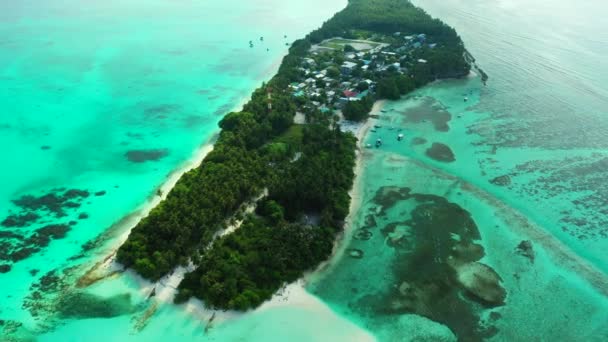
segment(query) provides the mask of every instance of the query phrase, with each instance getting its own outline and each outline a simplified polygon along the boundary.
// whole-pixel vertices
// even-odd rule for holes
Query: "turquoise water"
[[[290,40],[312,29],[344,5],[345,1],[304,3],[267,1],[213,3],[202,1],[178,2],[163,1],[91,2],[84,8],[71,1],[47,1],[0,5],[0,85],[4,115],[0,116],[0,141],[9,146],[0,186],[0,209],[19,211],[10,201],[25,195],[64,194],[70,188],[90,191],[90,195],[61,202],[64,217],[45,207],[34,212],[51,219],[13,230],[26,239],[33,230],[51,223],[76,222],[62,239],[52,234],[49,246],[12,265],[12,271],[0,275],[3,292],[0,316],[5,337],[36,337],[41,341],[207,339],[221,341],[245,340],[350,341],[377,339],[389,341],[425,340],[566,341],[608,341],[608,244],[606,238],[606,186],[608,82],[608,30],[603,15],[608,9],[603,1],[510,1],[418,0],[412,1],[456,28],[481,67],[491,76],[486,87],[476,78],[435,83],[402,100],[386,104],[374,132],[369,132],[362,144],[363,165],[354,202],[359,208],[350,218],[347,232],[334,258],[319,271],[307,277],[306,291],[294,285],[284,291],[292,293],[245,315],[207,312],[195,300],[180,306],[169,305],[175,279],[164,279],[154,298],[148,298],[153,286],[130,274],[117,273],[88,286],[78,282],[91,265],[102,260],[125,229],[123,217],[146,204],[169,174],[189,160],[197,147],[211,140],[218,120],[273,71],[285,48],[284,33]],[[469,296],[455,277],[467,268],[455,262],[453,248],[462,248],[465,239],[484,248],[474,260],[495,270],[506,293],[504,305],[488,306]],[[522,240],[531,242],[533,258],[517,249]],[[109,262],[99,273],[110,275],[116,266]],[[381,137],[383,148],[363,148]],[[92,249],[83,252],[82,245],[93,239]],[[429,151],[434,142],[443,146]]]
[[[587,260],[581,260],[574,250],[550,234],[549,230],[510,205],[501,188],[489,182],[493,175],[482,176],[478,160],[492,153],[485,145],[477,145],[480,136],[467,133],[471,126],[490,113],[477,111],[484,90],[478,77],[464,81],[445,81],[426,88],[399,102],[388,103],[376,124],[381,127],[367,135],[365,143],[373,144],[378,137],[384,141],[381,149],[363,147],[364,168],[361,183],[361,207],[350,223],[351,230],[343,247],[347,251],[354,249],[364,252],[362,260],[346,255],[335,259],[329,269],[321,272],[307,285],[310,291],[325,301],[337,312],[369,330],[382,340],[415,340],[422,338],[453,340],[455,336],[468,341],[487,339],[499,341],[512,340],[562,340],[574,341],[605,340],[608,336],[606,287],[608,283],[603,272],[588,267]],[[465,297],[465,291],[457,289],[447,294],[432,291],[432,286],[452,286],[452,282],[424,273],[433,267],[415,259],[421,243],[419,236],[408,221],[419,202],[402,199],[382,213],[383,203],[377,199],[378,191],[388,188],[408,188],[414,193],[441,197],[469,212],[481,236],[473,240],[484,247],[485,255],[480,261],[493,268],[500,276],[507,295],[504,306],[487,307]],[[424,329],[420,329],[420,316],[408,315],[394,305],[405,300],[396,290],[405,282],[423,282],[434,306],[422,315],[441,323],[433,325],[427,321]],[[448,163],[431,158],[425,154],[434,141],[446,144],[453,152],[456,161]],[[517,251],[517,247],[524,239],[533,243],[534,259],[530,260]],[[445,118],[445,112],[451,115],[448,131],[437,130],[434,119]],[[435,252],[421,255],[427,260],[441,257],[441,244],[433,246]],[[456,216],[452,214],[452,220],[437,228],[448,233],[456,223]],[[372,233],[371,239],[361,238],[363,229]],[[421,223],[430,230],[434,222],[430,219]],[[451,234],[451,240],[458,241],[463,237]],[[396,141],[399,133],[405,136],[404,141]],[[397,224],[397,229],[386,231],[391,224]],[[370,226],[368,216],[373,217],[376,224]],[[467,94],[469,101],[465,103],[462,94]],[[422,144],[417,137],[426,139]]]
[[[572,1],[538,1],[533,4],[525,1],[469,2],[454,0],[444,1],[421,0],[413,2],[455,27],[481,66],[490,73],[491,80],[483,90],[481,102],[475,111],[490,113],[470,126],[472,132],[480,136],[479,143],[496,147],[496,156],[482,161],[482,170],[490,179],[496,176],[511,175],[512,185],[506,189],[494,190],[502,198],[555,235],[605,272],[608,272],[607,238],[605,205],[608,193],[605,187],[607,139],[608,88],[604,85],[608,79],[608,35],[603,14],[608,8],[606,2],[594,0],[582,4]]]
[[[608,238],[606,231],[606,179],[608,92],[604,82],[608,81],[608,27],[602,15],[608,8],[604,2],[544,1],[506,1],[416,0],[416,4],[455,27],[480,66],[491,76],[486,87],[479,78],[435,83],[398,102],[388,103],[365,142],[372,144],[380,137],[384,142],[380,149],[363,147],[364,168],[360,188],[361,209],[353,216],[341,253],[307,287],[334,309],[384,340],[430,340],[561,341],[603,341],[608,339]],[[503,306],[486,306],[471,298],[453,278],[451,267],[432,273],[446,258],[441,249],[448,249],[448,265],[459,254],[447,247],[459,246],[463,233],[455,233],[460,224],[455,213],[445,223],[436,215],[414,217],[416,209],[430,202],[398,194],[405,189],[413,193],[436,196],[468,212],[480,235],[473,240],[485,249],[480,262],[493,268],[501,279],[500,283],[507,293]],[[440,323],[420,329],[419,317],[405,314],[413,310]],[[424,250],[425,237],[423,228],[433,230],[432,251]],[[523,240],[531,242],[533,257],[517,248]],[[348,255],[355,249],[364,256],[360,259]],[[435,214],[450,207],[435,205]],[[434,143],[443,144],[443,149],[430,149]],[[404,134],[403,142],[397,140],[397,134]]]
[[[141,208],[157,194],[157,189],[173,171],[187,164],[200,146],[211,141],[223,114],[238,107],[260,83],[274,73],[290,42],[312,30],[345,5],[345,1],[286,2],[270,0],[248,1],[99,1],[45,0],[0,3],[0,89],[0,142],[5,148],[0,180],[0,221],[8,216],[37,215],[41,218],[13,227],[1,227],[1,231],[15,234],[2,237],[0,265],[11,265],[10,272],[0,274],[3,295],[0,306],[0,320],[6,321],[1,328],[6,335],[37,333],[71,320],[50,321],[46,316],[53,311],[50,307],[22,308],[23,302],[46,302],[31,296],[45,293],[30,286],[44,280],[55,284],[53,276],[74,276],[107,253],[106,247],[125,230],[123,217]],[[78,339],[78,328],[66,332],[60,339]],[[67,196],[70,188],[89,192],[74,196]],[[11,201],[30,195],[19,207]],[[44,235],[37,229],[58,224]],[[101,320],[90,322],[86,320],[72,323],[99,325]],[[108,334],[122,330],[107,328]],[[102,321],[112,326],[113,320]]]

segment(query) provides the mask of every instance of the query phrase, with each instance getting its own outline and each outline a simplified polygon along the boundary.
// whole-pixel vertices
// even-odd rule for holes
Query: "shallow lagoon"
[[[476,79],[436,83],[401,101],[387,105],[378,131],[367,136],[368,143],[382,136],[384,147],[364,151],[365,167],[360,179],[361,209],[352,218],[341,250],[357,258],[340,253],[321,271],[310,276],[306,293],[296,286],[284,305],[269,306],[243,316],[219,315],[206,333],[207,322],[213,315],[194,302],[178,307],[164,303],[173,286],[169,284],[152,300],[147,300],[152,287],[133,276],[117,275],[88,287],[98,298],[78,298],[93,301],[96,312],[80,312],[72,307],[63,308],[64,316],[98,315],[106,318],[61,318],[58,327],[39,337],[43,340],[138,340],[185,338],[283,340],[297,335],[303,340],[371,340],[368,330],[381,340],[438,337],[453,341],[453,332],[473,331],[480,326],[484,335],[498,341],[542,338],[548,340],[606,340],[606,240],[599,229],[606,216],[597,209],[603,205],[606,90],[601,86],[607,71],[604,58],[608,46],[600,15],[603,2],[591,1],[571,12],[572,1],[554,2],[472,2],[424,0],[415,2],[456,27],[491,79],[486,88]],[[103,247],[74,262],[65,259],[81,252],[81,246],[154,195],[157,186],[201,144],[208,140],[220,115],[270,73],[280,53],[237,48],[232,46],[233,39],[246,43],[255,36],[276,34],[276,25],[303,35],[344,4],[320,13],[306,5],[261,1],[257,9],[230,1],[219,5],[199,4],[183,25],[165,23],[184,9],[185,4],[157,1],[150,11],[138,13],[140,3],[97,5],[86,11],[54,1],[36,15],[47,18],[36,23],[23,16],[30,3],[14,5],[2,14],[0,49],[10,48],[13,54],[0,54],[6,68],[0,69],[1,80],[11,92],[1,100],[13,115],[0,118],[1,137],[9,147],[7,159],[17,167],[3,169],[1,205],[10,208],[9,200],[25,194],[41,195],[56,187],[68,186],[92,192],[79,209],[70,210],[68,220],[85,211],[91,217],[78,223],[64,239],[51,241],[48,250],[16,263],[11,272],[0,276],[8,297],[0,308],[0,318],[23,321],[28,329],[36,324],[20,304],[30,291],[23,283],[37,282],[50,269],[101,260],[108,252]],[[453,313],[470,318],[457,324],[443,316],[441,324],[416,315],[399,315],[378,305],[388,302],[380,295],[403,285],[395,268],[396,253],[378,227],[369,234],[355,235],[377,203],[372,201],[382,186],[409,187],[413,193],[439,196],[469,212],[478,229],[485,254],[480,261],[496,269],[507,292],[506,305],[491,309],[465,297]],[[261,33],[231,27],[202,37],[223,20],[202,22],[202,12],[222,9],[224,5],[233,10],[222,14],[265,29]],[[84,43],[82,51],[72,54],[73,47],[60,46],[35,33],[39,23],[53,36],[60,16],[73,16],[74,24],[57,31]],[[120,35],[130,24],[116,21],[115,11],[146,18],[144,27],[157,30],[148,36],[138,25],[133,35]],[[378,226],[400,221],[415,208],[411,201],[398,201]],[[427,152],[434,142],[448,146],[455,160],[451,163],[428,157]],[[27,47],[46,44],[53,53],[43,57],[27,52]],[[82,23],[93,18],[111,23],[98,32]],[[522,240],[532,241],[534,260],[517,249]],[[169,49],[162,53],[154,42],[164,31]],[[96,44],[109,33],[114,49],[98,49]],[[559,21],[573,20],[580,13],[575,29],[562,30]],[[6,321],[3,327],[27,336],[28,330]],[[159,160],[132,163],[125,153],[135,150],[135,161],[157,156]],[[65,281],[74,282],[85,268],[69,271]],[[54,71],[71,75],[56,85]],[[190,46],[198,37],[215,45]],[[407,230],[396,230],[388,237],[406,236]],[[486,18],[487,12],[497,17],[502,26]],[[399,128],[406,138],[401,143],[395,139]],[[273,44],[283,49],[282,35]],[[215,62],[201,63],[198,54]],[[376,304],[362,311],[361,304]],[[29,271],[41,269],[33,278]]]
[[[5,147],[0,182],[0,222],[13,215],[2,231],[14,232],[15,236],[3,237],[3,263],[12,266],[11,272],[0,274],[3,292],[0,316],[4,333],[14,331],[28,335],[27,330],[52,328],[57,322],[47,322],[45,308],[38,308],[40,318],[32,317],[21,303],[37,289],[29,287],[44,280],[50,284],[55,276],[71,282],[86,267],[71,269],[76,265],[92,264],[105,256],[113,242],[136,217],[128,215],[141,209],[160,194],[157,189],[174,171],[186,166],[199,152],[199,147],[211,141],[223,114],[239,106],[259,84],[274,73],[290,42],[312,30],[345,5],[345,1],[300,3],[265,0],[245,2],[230,0],[219,3],[206,1],[94,1],[85,3],[68,0],[6,2],[0,5],[0,99],[3,113],[0,117],[0,143]],[[62,234],[49,235],[37,230],[50,224],[64,224]],[[79,338],[78,330],[67,329],[61,339]],[[87,194],[74,199],[69,196],[74,189]],[[11,201],[31,195],[18,206]],[[103,290],[108,294],[124,294],[124,288],[119,291]],[[127,329],[107,329],[121,334]],[[114,320],[103,321],[111,326]],[[64,269],[70,275],[63,278]]]
[[[350,223],[354,231],[366,226],[366,216],[378,208],[373,199],[378,190],[386,186],[410,188],[415,192],[441,196],[467,210],[478,227],[485,255],[481,261],[495,269],[507,291],[506,305],[492,309],[470,302],[468,312],[477,315],[480,330],[489,340],[604,340],[608,338],[607,261],[605,171],[608,95],[606,91],[608,40],[606,23],[601,14],[607,9],[603,1],[590,1],[582,5],[573,1],[504,1],[488,2],[416,0],[416,4],[455,27],[480,65],[491,77],[486,87],[478,80],[440,82],[428,87],[401,101],[388,104],[378,124],[383,127],[369,134],[366,142],[373,144],[378,137],[384,140],[383,148],[365,150],[365,169],[362,182],[362,208]],[[393,314],[390,303],[367,313],[360,308],[402,285],[394,270],[396,258],[389,245],[391,237],[375,236],[367,241],[347,237],[344,250],[357,249],[363,258],[340,257],[308,287],[329,303],[332,308],[388,340],[408,336],[413,340],[423,333],[411,327],[415,319]],[[401,202],[385,224],[401,222],[413,207],[406,200]],[[455,332],[463,331],[461,324],[444,319],[443,323]],[[450,340],[450,333],[436,329],[435,335]],[[520,248],[522,241],[530,241],[533,253],[528,250]],[[407,139],[397,143],[396,135],[400,128]],[[449,130],[439,129],[447,113]],[[450,149],[430,149],[435,142]],[[455,160],[440,157],[452,154]]]
[[[344,254],[334,260],[328,270],[321,271],[308,287],[310,291],[325,301],[338,312],[371,331],[381,339],[392,340],[408,337],[411,341],[424,337],[441,338],[451,340],[455,338],[445,325],[464,340],[519,340],[538,338],[576,340],[602,340],[608,337],[606,288],[608,281],[603,273],[592,267],[572,249],[509,204],[502,187],[491,182],[493,174],[485,174],[477,161],[494,156],[492,149],[478,143],[479,137],[470,131],[470,127],[490,114],[479,110],[480,98],[485,90],[477,77],[461,81],[444,81],[425,88],[398,102],[387,103],[375,124],[380,127],[369,133],[361,146],[365,165],[361,183],[361,208],[353,218],[342,249]],[[443,303],[436,307],[431,307],[423,315],[441,322],[444,326],[427,322],[424,329],[420,328],[420,316],[402,315],[409,310],[398,310],[404,299],[399,294],[403,289],[404,279],[410,282],[424,280],[430,266],[416,269],[431,259],[441,258],[441,237],[437,234],[433,252],[423,259],[416,262],[417,253],[412,253],[423,241],[408,222],[417,204],[401,196],[384,214],[383,203],[378,201],[378,193],[388,188],[398,192],[410,188],[412,193],[439,196],[469,212],[481,235],[475,241],[484,247],[485,256],[479,261],[492,267],[500,276],[507,295],[504,306],[488,306],[473,299],[463,290],[457,296],[461,302],[450,299],[449,291],[440,295],[432,289],[434,282],[426,283],[426,289],[433,297],[432,303]],[[449,147],[456,159],[452,163],[427,156],[427,150],[436,141]],[[533,256],[524,254],[518,247],[524,239],[532,242]],[[436,117],[446,117],[447,112],[450,117],[447,130],[436,125]],[[383,140],[382,148],[363,147],[379,138]],[[433,216],[421,223],[433,230]],[[454,222],[445,224],[447,232],[458,222],[453,214]],[[373,233],[364,239],[361,230]],[[354,257],[348,253],[354,250],[361,251]],[[404,139],[398,142],[397,135],[403,133]],[[461,236],[452,236],[453,240],[459,240]]]

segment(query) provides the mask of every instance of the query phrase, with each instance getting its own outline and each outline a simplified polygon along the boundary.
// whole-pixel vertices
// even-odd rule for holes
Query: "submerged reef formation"
[[[390,224],[381,230],[388,240],[391,247],[400,249],[401,255],[406,257],[410,274],[412,268],[416,270],[413,280],[411,274],[407,276],[407,281],[433,281],[437,278],[449,277],[449,282],[439,281],[446,285],[457,286],[491,306],[502,305],[507,294],[500,284],[501,278],[488,266],[478,262],[484,255],[483,247],[475,242],[481,238],[475,222],[471,218],[469,213],[457,205],[449,202],[444,197],[422,194],[411,194],[409,188],[396,188],[387,187],[379,189],[373,201],[381,206],[380,215],[398,201],[413,200],[417,204],[410,214],[411,219]]]
[[[484,312],[505,304],[507,294],[501,283],[501,277],[488,265],[480,261],[485,255],[479,231],[469,212],[440,196],[414,193],[407,187],[381,187],[371,201],[371,205],[362,225],[353,232],[353,239],[345,252],[348,257],[340,262],[351,264],[341,266],[350,270],[328,283],[322,283],[312,290],[330,302],[336,300],[359,315],[371,318],[371,322],[381,322],[407,314],[417,314],[447,326],[461,341],[481,341],[497,333],[496,320],[488,321],[481,318],[487,316]],[[351,297],[342,293],[343,282],[349,282],[354,280]],[[366,274],[351,275],[358,270],[362,271],[371,264],[376,268]],[[373,235],[374,231],[380,233],[382,238],[365,240],[359,237]],[[366,277],[377,277],[374,285],[367,284]],[[367,255],[374,260],[366,264]],[[384,264],[387,270],[377,269]],[[378,272],[385,274],[379,278]],[[353,263],[362,263],[360,267]]]
[[[90,193],[86,190],[73,189],[67,190],[63,188],[58,188],[39,196],[31,195],[25,195],[11,202],[20,209],[20,213],[10,213],[0,224],[8,228],[22,228],[38,222],[43,217],[53,216],[59,218],[67,216],[69,211],[80,207],[83,200],[90,196]]]
[[[403,124],[426,122],[428,120],[432,123],[435,130],[439,132],[448,132],[450,128],[448,124],[452,117],[450,113],[440,104],[436,102],[433,98],[425,97],[420,105],[401,112],[403,115]]]
[[[528,240],[525,240],[520,242],[516,248],[517,253],[525,257],[530,260],[531,263],[534,263],[535,257],[535,253],[533,247],[532,242]]]
[[[9,211],[5,218],[0,224],[3,228],[0,232],[0,272],[5,273],[11,270],[11,264],[28,258],[32,255],[39,252],[49,245],[51,241],[65,238],[67,234],[77,223],[76,218],[81,218],[84,213],[77,215],[78,210],[82,207],[84,200],[90,197],[89,190],[76,189],[56,188],[38,195],[28,194],[12,200],[13,205],[18,208],[17,212]],[[105,191],[101,191],[96,194],[105,193]],[[72,221],[68,218],[72,216]]]
[[[135,309],[132,304],[131,298],[131,294],[120,294],[105,298],[85,292],[71,292],[59,298],[56,308],[60,317],[65,318],[74,318],[78,319],[93,318],[109,318],[132,313]]]
[[[150,161],[157,161],[167,156],[170,152],[166,149],[149,149],[145,150],[131,150],[125,153],[125,157],[131,162],[136,163],[144,163]]]
[[[30,288],[30,292],[23,302],[23,308],[29,311],[34,319],[43,319],[43,325],[49,329],[62,320],[68,318],[80,319],[93,318],[107,318],[130,314],[143,309],[134,304],[130,294],[126,293],[105,297],[87,292],[85,287],[79,286],[77,277],[81,274],[82,270],[80,266],[75,266],[59,271],[50,271],[39,278]]]
[[[500,186],[507,186],[511,184],[511,177],[508,175],[502,175],[504,176],[499,176],[494,178],[491,180],[489,181],[493,184]]]
[[[227,114],[218,125],[222,130],[213,150],[198,167],[183,175],[165,199],[132,230],[128,239],[117,252],[117,261],[155,282],[179,266],[193,263],[196,269],[184,277],[175,300],[181,302],[193,296],[203,299],[206,304],[215,308],[245,310],[256,307],[269,298],[286,282],[295,280],[330,256],[335,239],[340,234],[350,206],[349,191],[353,185],[356,141],[350,133],[342,132],[329,113],[340,107],[345,117],[357,120],[366,119],[376,99],[396,99],[437,79],[467,76],[471,67],[464,57],[464,46],[456,31],[405,0],[350,0],[348,5],[320,28],[292,44],[277,73],[269,82],[256,90],[241,111]],[[436,131],[447,131],[450,114],[439,105],[427,101]],[[324,43],[337,37],[369,40],[364,52],[352,53],[353,45],[323,48]],[[166,150],[131,150],[125,156],[132,162],[140,163],[165,157]],[[445,145],[433,144],[429,155],[442,161],[454,161],[453,152]],[[266,191],[268,195],[263,199],[255,212],[244,216],[239,207]],[[236,218],[243,223],[237,230],[216,238]],[[373,238],[372,230],[360,230],[355,237],[364,242]],[[170,106],[151,109],[149,114],[156,117],[174,109]],[[348,254],[354,259],[366,258],[363,250],[351,249]],[[410,112],[410,121],[421,121],[421,112]],[[296,112],[306,116],[305,122],[294,123]],[[319,217],[315,222],[308,222],[304,217]]]
[[[413,137],[411,143],[413,145],[422,145],[427,143],[427,140],[425,138],[419,137]]]
[[[438,161],[450,163],[455,161],[455,157],[451,149],[447,145],[440,143],[433,143],[431,147],[426,150],[426,155],[431,158]]]

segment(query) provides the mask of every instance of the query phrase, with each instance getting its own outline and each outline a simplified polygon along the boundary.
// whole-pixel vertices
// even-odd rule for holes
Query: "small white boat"
[[[467,102],[468,101],[468,97],[465,96],[464,98],[464,102]]]
[[[404,136],[403,134],[399,134],[397,138],[398,142],[399,141],[403,140]]]

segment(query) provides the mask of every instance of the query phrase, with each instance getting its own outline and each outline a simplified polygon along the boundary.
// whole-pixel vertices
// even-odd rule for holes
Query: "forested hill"
[[[457,46],[462,44],[455,30],[438,19],[431,18],[424,10],[416,7],[406,0],[349,0],[348,6],[324,24],[321,28],[314,31],[307,37],[311,42],[316,43],[328,38],[342,36],[350,30],[355,29],[362,29],[387,34],[398,32],[425,33],[434,37],[436,41]]]
[[[352,134],[342,132],[333,117],[297,101],[289,85],[302,77],[302,60],[308,57],[311,45],[333,36],[350,37],[359,29],[388,35],[394,32],[425,33],[440,45],[434,49],[421,49],[417,53],[429,62],[413,68],[410,75],[396,75],[393,71],[379,72],[372,76],[380,82],[405,80],[405,86],[389,97],[380,92],[369,95],[361,103],[368,107],[375,99],[396,97],[440,77],[467,75],[469,68],[463,57],[464,48],[455,31],[404,0],[351,0],[346,8],[305,38],[294,42],[275,77],[254,92],[250,100],[240,112],[230,113],[220,122],[221,133],[213,151],[206,157],[200,166],[185,174],[162,202],[133,229],[128,239],[118,250],[117,260],[146,278],[156,280],[169,273],[177,266],[193,262],[197,269],[188,274],[179,287],[178,302],[195,295],[211,307],[244,310],[257,306],[267,299],[286,282],[292,282],[330,256],[335,238],[341,231],[350,203],[348,192],[353,185],[356,141]],[[218,232],[237,221],[244,223],[233,233],[214,239]],[[265,189],[268,195],[257,201],[255,211],[250,213],[242,211],[247,202],[261,195]],[[297,125],[293,123],[296,110],[306,113],[307,125]]]
[[[343,11],[339,12],[319,29],[312,32],[307,38],[313,44],[329,38],[339,36],[348,38],[352,36],[352,30],[361,29],[391,35],[396,32],[415,34],[416,33],[424,33],[430,36],[437,43],[441,45],[440,56],[433,58],[435,62],[442,64],[443,69],[438,72],[439,76],[449,77],[467,75],[471,67],[463,57],[465,50],[464,44],[454,29],[438,19],[433,18],[423,10],[413,5],[407,0],[349,0],[349,4]]]

